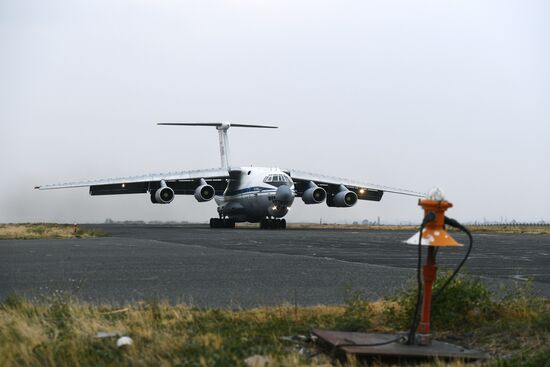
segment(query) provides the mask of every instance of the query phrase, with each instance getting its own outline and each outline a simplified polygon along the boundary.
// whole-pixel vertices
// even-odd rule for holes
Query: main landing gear
[[[278,219],[264,218],[260,223],[260,229],[286,229],[286,219]],[[210,218],[210,228],[235,228],[235,220],[230,218]]]
[[[271,219],[265,218],[267,219],[263,219],[260,223],[260,229],[286,229],[286,220],[284,219]]]
[[[227,218],[211,218],[210,221],[210,228],[235,228],[235,220]]]

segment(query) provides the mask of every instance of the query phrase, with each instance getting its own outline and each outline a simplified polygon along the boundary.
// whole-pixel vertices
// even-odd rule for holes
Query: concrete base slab
[[[396,334],[372,333],[346,332],[321,330],[315,329],[311,332],[319,338],[320,345],[326,347],[337,354],[351,354],[355,355],[359,358],[370,358],[398,360],[423,359],[457,359],[468,361],[489,358],[486,354],[482,352],[468,349],[455,345],[439,341],[433,341],[430,346],[407,345],[400,341],[390,342],[404,335]]]

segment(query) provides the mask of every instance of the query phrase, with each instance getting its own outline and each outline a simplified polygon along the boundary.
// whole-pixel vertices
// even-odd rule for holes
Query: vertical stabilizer
[[[230,154],[228,136],[227,132],[230,126],[229,124],[221,124],[221,126],[217,126],[216,128],[219,134],[219,143],[221,163],[221,167],[227,169],[230,167]]]
[[[208,123],[188,122],[175,122],[173,123],[158,123],[157,125],[187,126],[214,126],[218,130],[219,136],[219,142],[221,163],[221,167],[225,169],[229,169],[230,165],[230,155],[228,135],[227,132],[230,127],[238,127],[261,128],[278,128],[275,126],[261,125],[239,124],[231,124],[227,122]]]

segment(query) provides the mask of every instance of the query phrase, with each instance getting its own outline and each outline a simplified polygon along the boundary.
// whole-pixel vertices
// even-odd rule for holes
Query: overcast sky
[[[225,121],[278,124],[279,130],[230,129],[232,164],[291,168],[423,191],[439,185],[455,206],[448,214],[461,220],[487,219],[550,220],[550,3],[546,1],[264,1],[252,0],[230,1],[52,1],[0,0],[0,168],[3,176],[0,197],[0,222],[38,221],[101,222],[106,218],[205,221],[215,214],[215,203],[198,203],[191,197],[178,196],[171,205],[152,205],[146,195],[90,197],[86,189],[35,191],[33,185],[169,171],[220,167],[217,132],[212,128],[155,127],[157,121]],[[298,199],[287,219],[291,221],[351,221],[381,217],[383,221],[421,220],[415,198],[387,194],[381,203],[361,202],[351,209],[306,206]]]

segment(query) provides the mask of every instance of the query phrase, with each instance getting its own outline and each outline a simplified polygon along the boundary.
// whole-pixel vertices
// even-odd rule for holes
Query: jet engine
[[[197,201],[200,202],[204,202],[209,201],[213,198],[215,194],[215,190],[212,186],[207,184],[204,179],[200,179],[200,184],[195,190],[194,195]]]
[[[196,188],[195,191],[194,195],[197,201],[199,202],[203,202],[211,200],[214,197],[215,191],[213,187],[207,184],[206,185],[202,185]]]
[[[351,207],[357,203],[358,197],[356,193],[348,189],[343,185],[340,186],[340,191],[335,194],[331,199],[332,200],[327,200],[327,205],[334,207]]]
[[[303,192],[302,197],[303,202],[306,204],[316,204],[321,203],[325,200],[327,195],[325,190],[322,188],[318,187],[315,183],[311,182],[309,188]]]
[[[161,187],[154,192],[151,193],[151,199],[152,203],[159,204],[167,204],[173,201],[175,194],[172,188],[168,187],[164,181],[161,181]]]

